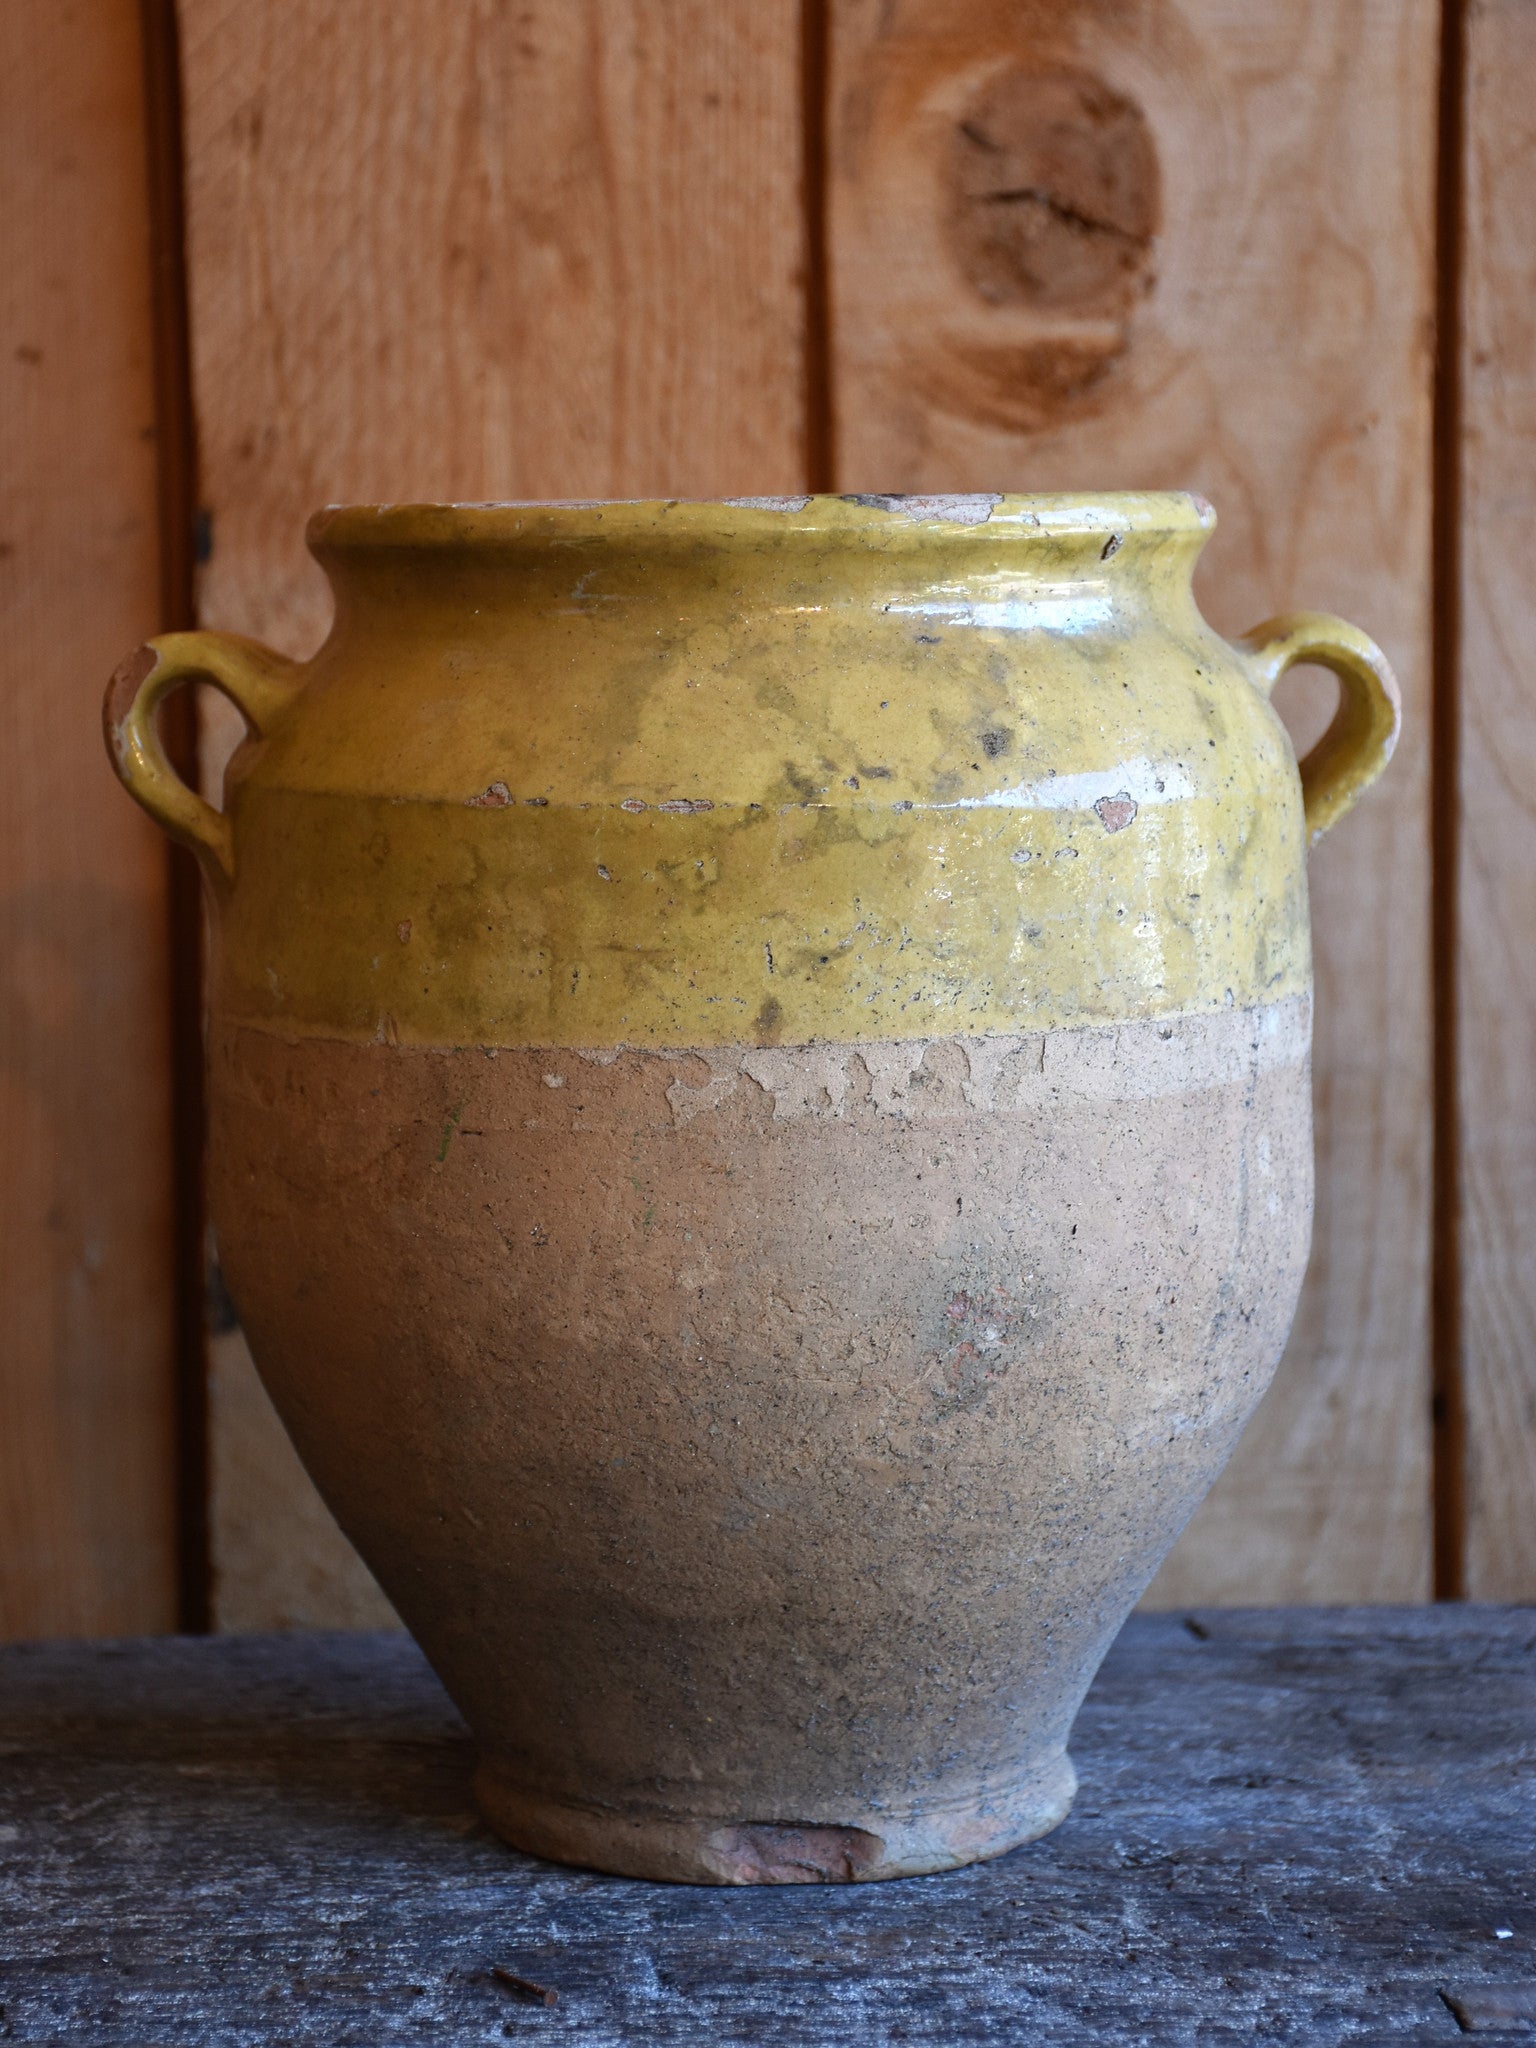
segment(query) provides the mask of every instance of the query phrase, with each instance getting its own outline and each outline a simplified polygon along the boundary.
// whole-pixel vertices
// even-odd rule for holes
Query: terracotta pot
[[[1299,614],[1228,646],[1198,616],[1189,577],[1213,515],[1183,495],[328,510],[309,532],[336,594],[336,628],[307,665],[215,633],[166,636],[124,664],[107,700],[110,749],[132,794],[201,856],[214,912],[209,1031],[212,1202],[226,1273],[267,1385],[312,1475],[470,1720],[486,1817],[521,1848],[623,1873],[715,1883],[860,1879],[934,1870],[1002,1852],[1059,1822],[1075,1788],[1065,1742],[1106,1645],[1230,1452],[1280,1356],[1306,1258],[1310,1216],[1310,973],[1304,849],[1387,761],[1398,725],[1396,687],[1377,647],[1340,621]],[[156,703],[191,677],[226,691],[251,724],[217,813],[172,775],[154,734]],[[1300,659],[1338,672],[1341,708],[1300,775],[1268,690]]]

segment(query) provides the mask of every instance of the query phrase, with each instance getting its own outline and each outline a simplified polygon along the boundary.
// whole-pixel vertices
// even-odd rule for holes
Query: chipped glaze
[[[1384,765],[1396,733],[1396,689],[1378,649],[1341,621],[1295,614],[1229,647],[1199,619],[1188,580],[1213,515],[1191,497],[984,497],[332,510],[310,528],[338,601],[333,634],[305,666],[221,634],[169,635],[125,662],[108,693],[107,740],[129,790],[201,858],[212,904],[209,1193],[224,1269],[264,1379],[313,1477],[464,1710],[482,1750],[476,1792],[491,1824],[527,1850],[642,1876],[711,1883],[850,1882],[930,1871],[1001,1853],[1059,1822],[1073,1795],[1067,1732],[1105,1647],[1229,1453],[1279,1359],[1304,1267],[1311,1212],[1310,977],[1304,850]],[[216,811],[174,777],[155,737],[154,706],[194,675],[227,691],[252,726]],[[1292,660],[1322,660],[1341,676],[1340,714],[1299,772],[1267,691]]]

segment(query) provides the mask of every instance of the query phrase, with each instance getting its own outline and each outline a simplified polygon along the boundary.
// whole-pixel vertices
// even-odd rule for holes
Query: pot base
[[[492,1761],[481,1762],[474,1780],[475,1799],[486,1822],[513,1847],[551,1860],[643,1879],[718,1885],[863,1882],[939,1872],[994,1858],[1052,1831],[1069,1812],[1078,1779],[1063,1749],[1001,1792],[984,1794],[902,1815],[866,1812],[846,1821],[721,1821],[718,1817],[588,1806],[529,1791]]]

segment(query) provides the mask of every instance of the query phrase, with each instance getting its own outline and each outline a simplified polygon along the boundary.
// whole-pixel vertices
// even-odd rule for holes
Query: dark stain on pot
[[[785,788],[792,798],[804,802],[812,801],[824,793],[822,786],[790,760],[783,763],[783,777]]]
[[[1049,1338],[1055,1319],[1055,1294],[1031,1273],[1021,1285],[997,1284],[960,1289],[947,1297],[940,1319],[941,1341],[929,1364],[929,1422],[934,1423],[985,1407],[995,1386],[1026,1353],[1037,1352]]]
[[[984,754],[991,759],[998,758],[1011,750],[1012,736],[1007,730],[995,728],[983,731],[979,736],[979,743]]]

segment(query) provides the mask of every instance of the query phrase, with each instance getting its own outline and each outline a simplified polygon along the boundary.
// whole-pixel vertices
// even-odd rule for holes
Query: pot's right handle
[[[1345,814],[1385,767],[1395,748],[1401,725],[1401,698],[1397,681],[1384,653],[1364,632],[1331,615],[1297,611],[1260,624],[1236,643],[1257,686],[1267,696],[1287,669],[1299,663],[1315,663],[1331,670],[1341,683],[1338,709],[1326,732],[1299,764],[1309,845]]]
[[[300,666],[251,639],[203,630],[165,634],[147,642],[121,664],[109,683],[103,710],[104,732],[112,764],[128,791],[170,836],[194,850],[208,875],[233,880],[233,842],[229,819],[180,778],[167,758],[155,722],[160,701],[186,683],[202,679],[228,696],[257,735],[266,734],[300,689]]]

